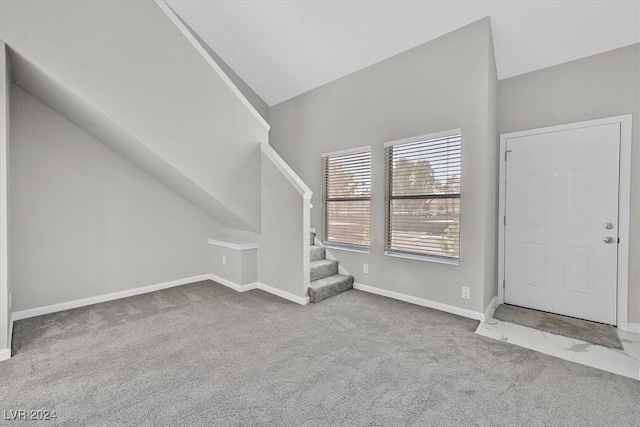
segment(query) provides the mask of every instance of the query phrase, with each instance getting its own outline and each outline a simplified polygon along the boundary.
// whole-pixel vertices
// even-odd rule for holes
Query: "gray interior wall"
[[[242,270],[242,265],[241,252],[237,250],[213,245],[209,245],[209,271],[216,276],[230,281],[241,286]],[[226,263],[222,260],[223,255],[226,259]]]
[[[187,173],[178,169],[148,146],[106,115],[94,105],[20,55],[9,49],[9,59],[15,84],[20,87],[63,117],[160,182],[226,227],[248,227],[248,225],[231,210],[189,177]],[[237,173],[242,176],[242,168]]]
[[[241,280],[239,283],[242,285],[246,285],[256,283],[258,280],[258,278],[257,250],[245,250],[241,252],[240,258],[241,260]]]
[[[271,130],[270,143],[283,158],[314,192],[311,227],[321,230],[321,153],[368,145],[372,147],[371,254],[338,251],[333,252],[344,267],[359,283],[480,312],[484,310],[485,286],[495,287],[494,283],[487,283],[495,274],[484,271],[495,264],[495,235],[488,237],[487,225],[496,219],[488,217],[495,209],[495,160],[490,158],[498,143],[489,123],[489,84],[490,30],[489,19],[485,18],[442,37],[272,107],[270,113]],[[462,159],[461,242],[461,260],[458,266],[384,256],[384,142],[457,128],[463,131]],[[471,300],[461,299],[461,286],[471,286]],[[369,264],[369,274],[362,274],[364,263]]]
[[[193,36],[202,46],[234,84],[247,99],[249,102],[268,123],[269,120],[269,114],[270,108],[268,104],[243,80],[226,63],[183,19],[181,21]]]
[[[245,285],[257,282],[257,250],[253,249],[245,250],[240,250],[214,245],[209,245],[209,271],[214,275],[230,281],[238,285]],[[225,259],[223,262],[223,255]]]
[[[630,46],[500,81],[498,85],[498,104],[499,108],[498,131],[503,133],[632,113],[633,117],[631,207],[629,297],[629,322],[640,324],[640,262],[640,222],[640,137],[640,43]]]
[[[151,152],[145,159],[148,166],[145,170],[158,180],[173,181],[172,188],[191,202],[198,204],[203,191],[211,197],[209,214],[224,226],[252,232],[260,232],[260,167],[259,144],[268,140],[268,126],[209,63],[159,5],[152,0],[114,2],[93,1],[79,2],[25,1],[0,1],[0,37],[38,73],[30,73],[38,79],[31,87],[42,87],[41,93],[30,90],[39,100],[49,96],[45,102],[56,110],[71,109],[78,127],[102,133],[97,139],[101,141],[124,135],[127,140],[111,142],[122,148],[121,154],[133,162],[140,161],[140,153]],[[121,132],[109,132],[113,122]]]
[[[499,138],[497,132],[498,109],[497,100],[497,93],[498,81],[493,42],[491,32],[490,37],[488,57],[488,84],[487,117],[488,126],[487,131],[487,149],[485,155],[485,160],[487,165],[486,188],[485,195],[486,199],[485,234],[485,252],[493,256],[485,256],[485,273],[484,306],[486,309],[498,292],[497,275],[497,239],[498,195],[496,189],[500,187],[498,181],[499,169],[498,165],[499,157]]]
[[[190,277],[208,273],[208,251],[207,238],[222,234],[222,227],[202,212],[22,90],[14,86],[12,93],[12,116],[10,204],[12,258],[10,266],[13,272],[13,312]]]
[[[6,45],[0,40],[0,350],[4,355],[10,351],[11,343],[9,342],[10,314],[9,298],[10,292],[10,280],[8,266],[8,239],[8,175],[9,140],[10,136],[10,99],[11,77],[6,49]]]

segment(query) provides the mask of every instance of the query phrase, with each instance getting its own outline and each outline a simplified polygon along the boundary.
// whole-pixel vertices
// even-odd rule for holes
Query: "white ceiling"
[[[377,1],[250,1],[166,0],[169,4],[251,88],[271,106],[445,34],[486,16],[490,16],[494,43],[498,78],[502,79],[640,42],[640,1]]]

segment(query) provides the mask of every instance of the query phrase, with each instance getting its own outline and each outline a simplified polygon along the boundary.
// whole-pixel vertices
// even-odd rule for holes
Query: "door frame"
[[[546,133],[576,129],[608,124],[620,123],[620,169],[618,203],[618,233],[620,240],[618,245],[617,284],[617,328],[624,330],[629,330],[628,317],[628,292],[629,260],[631,181],[632,114],[623,115],[546,127],[506,133],[500,135],[499,188],[498,233],[498,304],[504,304],[505,282],[505,223],[506,193],[506,146],[509,139]]]

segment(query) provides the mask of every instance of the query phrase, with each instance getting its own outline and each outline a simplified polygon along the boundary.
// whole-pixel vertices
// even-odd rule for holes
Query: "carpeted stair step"
[[[326,258],[325,252],[325,248],[321,246],[311,246],[310,257],[310,261],[312,262],[324,259]]]
[[[353,276],[348,276],[337,274],[317,280],[311,282],[308,293],[309,293],[310,302],[315,303],[353,288],[353,284],[354,280]]]
[[[323,260],[314,261],[310,263],[310,280],[311,282],[328,277],[333,275],[338,274],[338,262],[334,260],[321,259]]]

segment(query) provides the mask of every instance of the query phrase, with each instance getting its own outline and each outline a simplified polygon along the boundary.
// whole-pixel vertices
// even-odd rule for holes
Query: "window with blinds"
[[[459,260],[460,184],[461,158],[461,134],[458,130],[444,136],[432,137],[428,136],[385,144],[387,185],[386,194],[386,223],[385,252],[391,254],[406,254],[423,257],[439,257]]]
[[[323,183],[323,242],[365,248],[369,247],[370,225],[370,212],[371,152],[369,148],[331,154],[331,153],[322,156]]]

